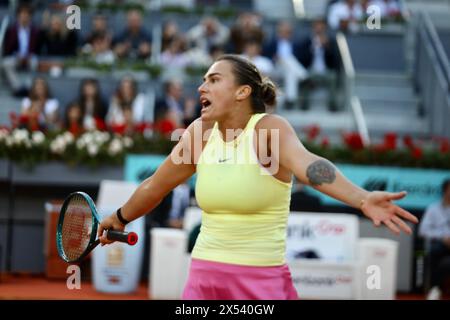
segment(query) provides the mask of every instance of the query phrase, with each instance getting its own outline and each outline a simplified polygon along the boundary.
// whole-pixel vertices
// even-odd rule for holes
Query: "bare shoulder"
[[[292,131],[293,129],[290,123],[284,117],[274,114],[267,114],[259,121],[258,122],[255,127],[257,129],[276,129],[283,130]]]

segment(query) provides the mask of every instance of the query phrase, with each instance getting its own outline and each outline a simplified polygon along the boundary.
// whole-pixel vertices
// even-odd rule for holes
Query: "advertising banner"
[[[338,169],[351,181],[359,186],[371,191],[376,190],[394,192],[407,191],[408,195],[403,199],[396,202],[400,205],[409,208],[424,209],[430,204],[439,200],[441,195],[441,185],[446,178],[450,178],[450,170],[437,170],[413,168],[390,167],[376,166],[364,166],[344,164],[337,164]],[[320,198],[321,202],[326,205],[334,205],[342,203],[307,186],[307,190]]]
[[[152,154],[144,155],[131,154],[126,157],[125,163],[124,180],[131,182],[139,183],[152,175],[156,170],[163,162],[167,156],[163,155],[154,155]],[[195,175],[189,180],[189,184],[191,188],[195,188]]]

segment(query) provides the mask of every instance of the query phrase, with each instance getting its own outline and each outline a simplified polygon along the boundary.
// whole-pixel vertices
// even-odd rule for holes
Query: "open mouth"
[[[211,105],[211,101],[210,101],[206,98],[201,98],[200,101],[202,108],[202,109],[206,109]]]

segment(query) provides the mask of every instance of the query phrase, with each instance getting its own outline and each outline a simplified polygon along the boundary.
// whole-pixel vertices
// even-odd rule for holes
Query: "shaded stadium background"
[[[238,53],[248,57],[279,85],[279,99],[274,112],[288,119],[308,149],[333,161],[353,181],[369,190],[409,191],[408,199],[400,203],[420,219],[429,205],[439,200],[441,182],[450,175],[450,0],[353,1],[360,7],[359,14],[350,19],[343,8],[345,1],[312,0],[270,0],[72,1],[0,1],[0,47],[2,52],[0,91],[0,299],[152,299],[151,262],[152,241],[150,230],[156,229],[163,239],[176,239],[172,249],[181,243],[181,255],[187,255],[195,238],[196,220],[185,221],[185,208],[196,206],[192,181],[171,193],[152,214],[145,217],[140,226],[139,268],[135,269],[124,248],[113,250],[95,270],[92,257],[81,264],[81,289],[68,290],[66,265],[57,255],[54,238],[59,203],[72,191],[84,190],[98,201],[100,184],[112,180],[138,183],[150,175],[173,146],[169,138],[174,129],[186,127],[199,113],[197,88],[214,57],[221,53]],[[391,283],[396,299],[425,299],[429,286],[426,239],[420,236],[416,225],[413,235],[396,237],[384,229],[376,229],[356,211],[300,185],[295,185],[291,211],[316,212],[326,219],[329,213],[342,213],[356,218],[357,238],[389,239],[396,242],[395,275]],[[93,284],[94,273],[108,272],[112,267],[139,273],[137,286],[131,292],[109,293]],[[30,8],[33,30],[26,58],[16,65],[14,48],[21,45],[13,29],[18,17],[15,12],[22,6]],[[159,298],[176,299],[182,286],[183,272],[172,268],[179,260],[165,256],[168,271],[176,275]],[[296,258],[311,259],[324,247],[325,252],[340,251],[327,241],[316,246],[314,242]],[[80,8],[80,29],[67,30],[66,21],[76,11],[65,12],[72,3]],[[337,276],[331,264],[323,281],[354,282],[361,287],[361,280]],[[144,30],[128,49],[126,26],[134,24]],[[31,112],[39,103],[39,93],[47,84],[50,95],[44,98],[42,115]],[[291,36],[290,49],[279,48],[278,36],[284,32]],[[81,94],[83,85],[100,93],[88,103]],[[283,61],[282,50],[291,50],[295,61]],[[304,284],[320,281],[316,275],[301,278]],[[115,284],[125,280],[111,276],[108,281]],[[112,191],[104,199],[119,199]],[[315,46],[321,38],[326,50]],[[293,238],[303,232],[291,228]],[[444,297],[449,297],[450,287],[448,280]],[[102,212],[116,210],[105,205]],[[357,299],[354,292],[344,299]],[[212,30],[209,38],[204,35],[205,30]],[[349,250],[358,250],[356,241]],[[329,298],[318,294],[314,299]]]

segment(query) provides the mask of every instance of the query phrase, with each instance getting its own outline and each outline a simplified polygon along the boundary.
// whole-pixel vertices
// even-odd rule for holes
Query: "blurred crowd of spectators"
[[[52,96],[45,79],[19,76],[19,71],[37,71],[40,60],[47,56],[63,58],[81,56],[99,63],[111,64],[119,60],[148,62],[152,54],[153,43],[152,32],[143,24],[143,12],[136,10],[128,10],[123,30],[115,34],[109,24],[108,15],[99,12],[92,18],[90,30],[85,37],[81,37],[79,30],[68,30],[65,23],[65,11],[44,11],[41,25],[34,25],[32,0],[18,4],[15,20],[11,21],[4,37],[1,70],[14,96],[23,97],[21,109],[23,118],[29,119],[28,125],[34,128],[51,128],[64,127],[76,132],[85,130],[110,128],[122,132],[131,132],[141,125],[144,120],[145,95],[139,92],[136,82],[130,75],[122,79],[113,96],[105,100],[96,79],[85,79],[80,86],[78,99],[62,107]],[[340,109],[335,96],[338,89],[339,56],[335,40],[335,30],[351,31],[353,25],[365,17],[368,6],[377,4],[382,15],[392,17],[401,13],[396,0],[331,0],[328,5],[326,15],[313,21],[310,28],[299,37],[295,31],[296,21],[280,20],[273,31],[268,36],[263,15],[253,12],[242,12],[230,26],[211,15],[200,18],[198,23],[188,30],[181,30],[176,20],[163,21],[159,59],[159,63],[166,68],[182,68],[194,65],[209,66],[221,53],[239,53],[252,61],[264,74],[273,78],[282,88],[283,105],[288,109],[298,105],[305,110],[309,109],[309,94],[313,88],[324,86],[329,90],[328,108],[332,111]],[[199,113],[199,103],[183,95],[183,83],[179,80],[168,80],[164,85],[164,93],[156,101],[154,119],[168,129],[187,126]],[[67,5],[74,1],[62,1]]]

